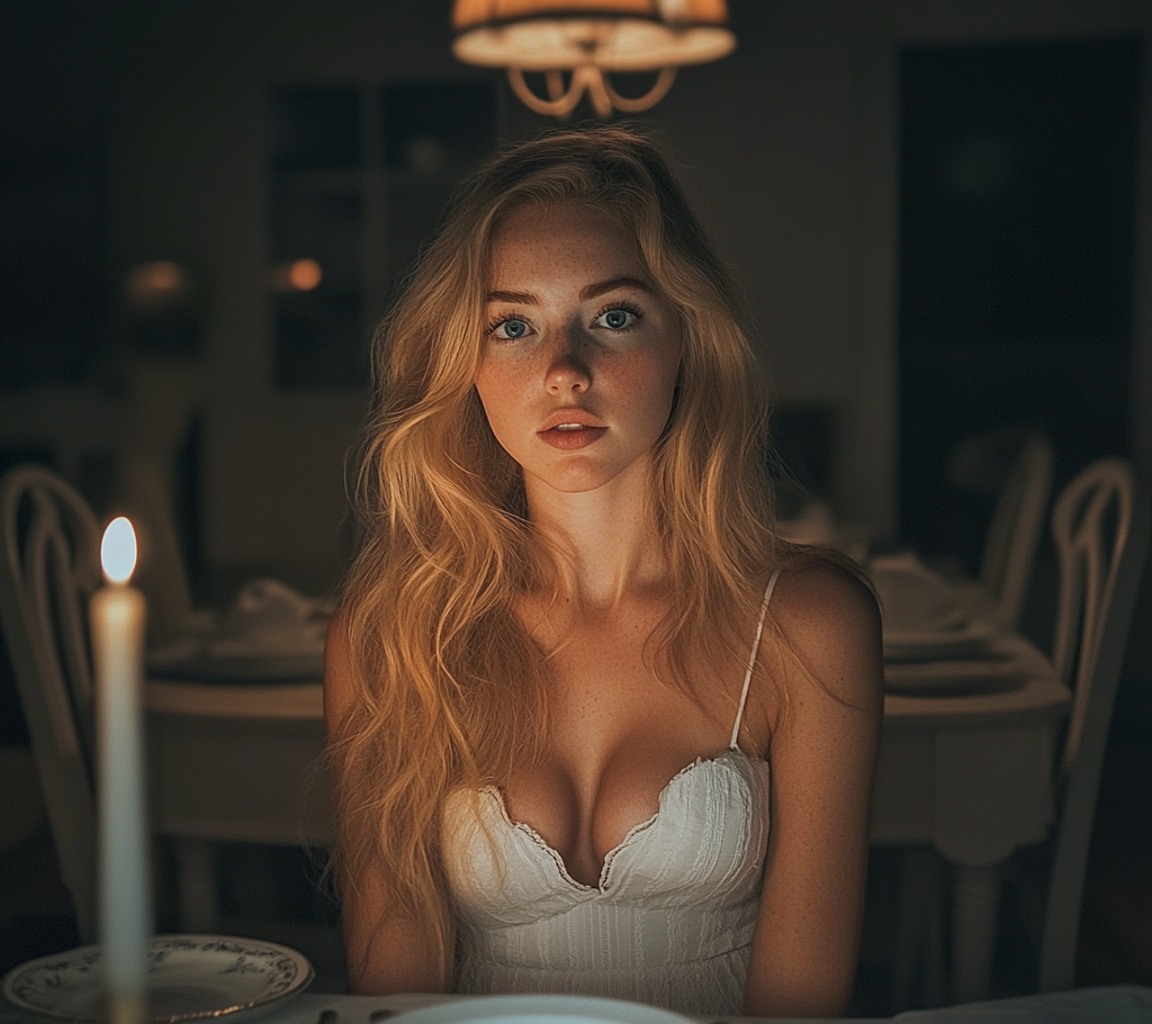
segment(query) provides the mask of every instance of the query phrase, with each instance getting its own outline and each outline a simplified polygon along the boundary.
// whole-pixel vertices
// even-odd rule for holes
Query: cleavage
[[[514,824],[526,826],[561,861],[569,877],[583,885],[598,889],[602,882],[606,863],[631,834],[653,820],[659,810],[661,797],[674,780],[702,760],[693,753],[677,756],[674,767],[629,759],[608,764],[597,785],[587,785],[580,791],[571,775],[556,764],[544,766],[517,779],[515,785],[501,792],[505,816]]]

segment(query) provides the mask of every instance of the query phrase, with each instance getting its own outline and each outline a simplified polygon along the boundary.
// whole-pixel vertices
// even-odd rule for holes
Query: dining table
[[[982,647],[981,659],[897,657],[885,664],[887,688],[871,815],[871,842],[876,846],[931,851],[950,866],[952,1002],[985,999],[989,991],[1001,866],[1018,847],[1044,840],[1054,816],[1053,768],[1056,740],[1071,703],[1071,692],[1056,676],[1047,658],[1022,635],[998,630]],[[333,842],[333,784],[325,761],[322,681],[317,677],[286,681],[183,680],[170,671],[145,683],[152,828],[182,844],[185,863],[181,870],[185,930],[211,931],[207,843],[221,841],[326,846]]]
[[[835,1024],[1063,1024],[1152,1024],[1152,988],[1135,985],[1109,985],[908,1011],[886,1018],[835,1018]],[[525,1024],[532,1016],[502,1017],[492,1015],[499,997],[404,994],[382,996],[322,994],[306,990],[274,1004],[258,1016],[262,1024],[380,1024],[385,1021],[405,1024],[411,1015],[443,1007],[455,1007],[454,1024],[462,1024],[470,1018],[488,1023]],[[560,1024],[587,1020],[589,1024],[628,1024],[648,1016],[638,1004],[613,1003],[610,1008],[619,1012],[600,1016],[539,1016],[535,1020]],[[834,1024],[831,1018],[725,1016],[710,1015],[684,1016],[685,1024]],[[0,1024],[44,1024],[44,1019],[0,1002]],[[184,1024],[179,1017],[168,1024]],[[48,1018],[68,1024],[65,1018]],[[227,1015],[214,1019],[228,1021]]]

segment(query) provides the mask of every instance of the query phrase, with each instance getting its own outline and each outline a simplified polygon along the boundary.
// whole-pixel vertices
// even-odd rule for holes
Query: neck
[[[604,609],[637,594],[666,586],[666,564],[658,545],[655,526],[646,501],[648,466],[640,463],[593,492],[567,493],[526,481],[530,518],[537,532],[556,554],[561,595],[583,607]]]

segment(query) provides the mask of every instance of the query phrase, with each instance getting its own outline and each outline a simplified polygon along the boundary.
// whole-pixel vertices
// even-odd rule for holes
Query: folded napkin
[[[913,552],[873,557],[868,566],[868,572],[881,603],[885,632],[930,632],[958,629],[966,625],[969,617],[968,606],[954,586],[941,575],[928,567]]]
[[[263,578],[251,581],[242,588],[222,618],[215,636],[206,643],[206,650],[210,656],[220,658],[319,654],[323,652],[325,634],[331,609],[325,603],[306,597],[278,579]]]

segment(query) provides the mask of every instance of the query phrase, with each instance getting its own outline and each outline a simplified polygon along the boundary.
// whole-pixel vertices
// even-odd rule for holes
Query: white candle
[[[98,763],[97,793],[100,828],[99,853],[99,923],[105,987],[108,995],[108,1018],[111,1024],[140,1024],[145,1019],[149,943],[151,935],[151,889],[146,822],[141,698],[146,604],[140,591],[128,585],[136,560],[136,541],[130,522],[122,517],[109,524],[102,542],[101,559],[108,584],[94,594],[89,608],[96,683]]]

